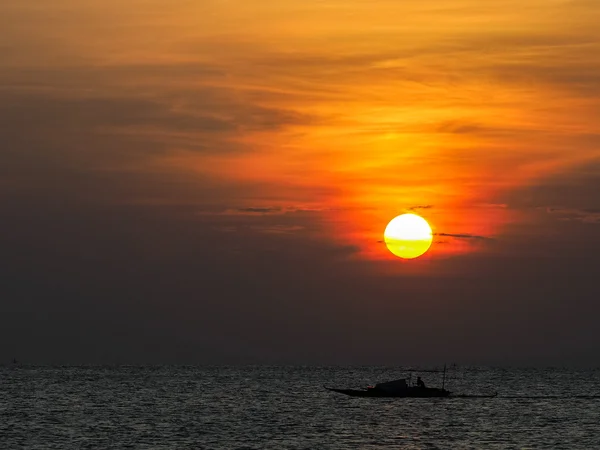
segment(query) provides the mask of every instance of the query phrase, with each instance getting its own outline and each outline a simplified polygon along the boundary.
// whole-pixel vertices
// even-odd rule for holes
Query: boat
[[[410,386],[405,378],[397,380],[376,384],[375,386],[369,386],[364,389],[343,389],[324,387],[330,391],[355,397],[384,397],[407,398],[422,398],[449,397],[452,393],[444,388],[433,388],[421,386]]]
[[[442,383],[442,387],[438,388],[426,387],[424,383],[418,377],[416,385],[412,384],[412,371],[409,379],[402,379],[381,383],[362,389],[344,389],[324,387],[330,391],[355,397],[384,397],[407,398],[430,398],[449,397],[452,393],[445,389],[446,369],[446,365],[444,365]],[[436,370],[425,370],[419,372],[439,372]]]
[[[454,394],[445,388],[446,374],[446,367],[444,364],[442,383],[442,388],[431,387],[427,387],[421,382],[416,384],[412,384],[412,373],[408,379],[402,379],[381,383],[361,389],[343,389],[324,386],[324,388],[330,391],[354,397],[381,397],[404,398],[445,398],[449,397],[456,398],[493,398],[497,396],[497,392],[490,394],[480,395],[458,394]],[[421,370],[420,372],[441,372],[438,370]]]

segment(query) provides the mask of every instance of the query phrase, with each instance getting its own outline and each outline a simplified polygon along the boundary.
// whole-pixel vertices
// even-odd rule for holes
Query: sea
[[[497,398],[398,399],[389,398],[353,398],[325,390],[323,386],[357,388],[385,381],[417,375],[417,368],[397,367],[331,367],[255,366],[233,367],[169,366],[112,366],[42,367],[14,365],[0,367],[0,449],[274,449],[600,449],[600,369],[449,367],[445,387],[458,394],[477,395],[498,392]],[[439,372],[425,372],[420,375],[428,386],[440,388],[443,375]]]

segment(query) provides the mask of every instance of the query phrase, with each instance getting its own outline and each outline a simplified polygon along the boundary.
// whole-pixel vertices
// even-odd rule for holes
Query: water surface
[[[600,449],[600,399],[576,398],[582,395],[600,395],[600,370],[460,368],[449,373],[448,388],[457,393],[478,394],[498,391],[499,397],[491,399],[369,399],[353,398],[325,391],[321,386],[357,387],[402,377],[408,373],[402,368],[380,367],[174,367],[37,367],[17,366],[0,368],[0,447],[8,449],[132,448],[151,449],[444,449],[452,448],[479,449],[529,448],[542,449]],[[440,386],[441,374],[422,374],[429,386]]]

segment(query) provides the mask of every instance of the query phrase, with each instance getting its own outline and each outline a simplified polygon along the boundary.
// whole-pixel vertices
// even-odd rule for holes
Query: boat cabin
[[[376,389],[382,391],[390,392],[394,392],[408,389],[408,385],[406,379],[401,379],[377,384],[373,387],[369,387],[372,389]]]

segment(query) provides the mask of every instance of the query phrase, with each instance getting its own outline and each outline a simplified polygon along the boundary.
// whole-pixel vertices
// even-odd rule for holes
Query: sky
[[[4,0],[0,10],[0,362],[16,359],[37,364],[183,363],[188,364],[389,364],[600,365],[600,284],[600,4],[595,0],[542,0],[482,2],[477,0],[266,0],[251,2],[244,0]],[[434,242],[426,254],[414,260],[397,259],[383,244],[383,232],[390,219],[408,211],[423,216],[433,228]]]

